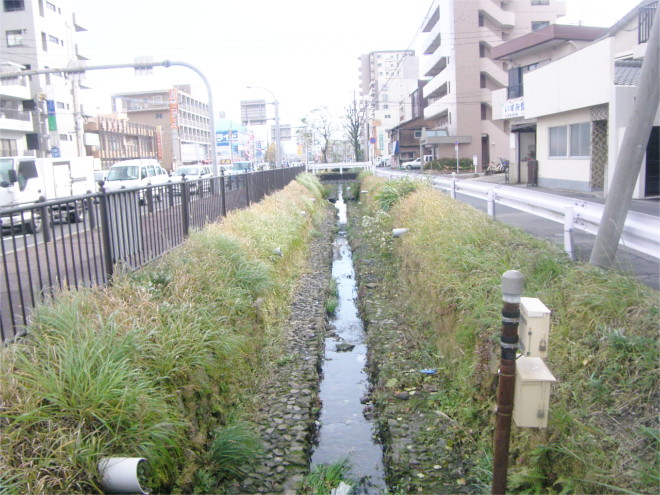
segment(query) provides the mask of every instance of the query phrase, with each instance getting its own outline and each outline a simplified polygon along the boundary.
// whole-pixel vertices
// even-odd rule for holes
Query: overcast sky
[[[269,92],[255,89],[249,90],[245,86],[264,86],[278,97],[281,123],[295,125],[314,108],[328,106],[340,115],[358,90],[358,55],[380,50],[417,49],[419,27],[431,4],[432,0],[336,0],[329,2],[313,0],[114,0],[100,8],[96,1],[74,0],[74,8],[89,32],[79,33],[79,41],[89,58],[88,65],[131,63],[138,57],[148,56],[157,61],[174,60],[185,62],[199,68],[211,83],[216,117],[221,110],[229,117],[240,120],[240,99],[273,99]],[[206,90],[200,79],[187,68],[159,68],[149,77],[135,77],[132,70],[88,71],[87,82],[97,90],[87,92],[88,111],[93,110],[92,100],[104,111],[109,111],[109,93],[160,88],[173,84],[192,84],[197,97],[206,101]],[[609,27],[638,4],[638,0],[567,0],[567,16],[558,22]]]

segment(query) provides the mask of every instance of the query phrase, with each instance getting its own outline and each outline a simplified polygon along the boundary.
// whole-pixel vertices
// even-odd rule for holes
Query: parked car
[[[202,180],[212,178],[212,173],[210,167],[203,165],[187,165],[177,168],[172,174],[172,182],[181,182],[184,176],[189,181],[189,192],[192,194],[198,194],[202,191],[208,191],[210,187],[210,184],[208,180]],[[177,186],[174,192],[180,194],[180,190]]]
[[[109,169],[104,186],[107,191],[114,191],[122,189],[142,187],[149,185],[165,185],[169,180],[169,175],[166,170],[162,168],[157,160],[153,159],[132,159],[115,163]],[[140,190],[140,201],[144,201],[144,191]],[[157,191],[155,191],[156,199],[160,199],[161,194]]]
[[[408,170],[417,169],[421,169],[421,158],[415,158],[417,159],[411,161],[405,162],[402,163],[401,168],[403,168]]]

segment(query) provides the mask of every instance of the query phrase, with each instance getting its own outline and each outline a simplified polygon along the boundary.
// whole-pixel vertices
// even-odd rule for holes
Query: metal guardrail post
[[[568,255],[571,260],[575,261],[576,255],[574,248],[574,222],[575,224],[574,210],[572,206],[568,206],[564,208],[565,213],[564,218],[564,250]]]
[[[487,204],[487,212],[489,216],[493,219],[495,219],[495,192],[494,188],[490,188],[488,191]]]
[[[101,194],[99,199],[100,211],[102,219],[101,228],[104,258],[106,281],[109,284],[112,277],[114,265],[113,264],[111,234],[109,209],[108,205],[109,197],[102,183],[100,185],[100,190]]]
[[[450,196],[452,199],[456,199],[456,179],[454,178],[451,179],[450,190]]]
[[[522,274],[515,270],[509,270],[502,275],[502,298],[503,302],[502,317],[502,331],[500,340],[501,356],[498,377],[496,427],[494,436],[492,494],[504,495],[506,490],[511,426],[516,372],[516,353],[518,346],[518,327],[520,316],[520,302],[525,280]]]

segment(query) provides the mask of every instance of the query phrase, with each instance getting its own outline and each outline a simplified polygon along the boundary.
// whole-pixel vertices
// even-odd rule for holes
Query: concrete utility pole
[[[659,46],[660,28],[658,20],[658,9],[656,9],[652,29],[648,40],[639,82],[631,115],[617,159],[610,189],[590,259],[590,264],[600,267],[608,267],[613,263],[631,201],[635,183],[638,177],[655,116],[660,102],[660,79],[659,75],[660,55]]]
[[[59,68],[35,70],[26,70],[15,72],[0,73],[0,80],[18,77],[45,74],[80,74],[90,70],[103,70],[133,68],[137,70],[143,70],[155,67],[163,67],[180,66],[189,68],[198,74],[205,84],[207,89],[210,115],[210,143],[212,154],[213,173],[216,177],[219,173],[217,159],[215,129],[213,104],[211,88],[209,83],[204,74],[194,66],[184,62],[166,60],[161,62],[146,62],[89,66],[82,65]]]

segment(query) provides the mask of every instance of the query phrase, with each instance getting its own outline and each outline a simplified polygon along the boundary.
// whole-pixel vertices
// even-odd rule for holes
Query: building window
[[[6,39],[8,47],[19,46],[24,46],[24,37],[26,30],[24,29],[20,29],[18,30],[14,30],[6,31]]]
[[[487,86],[486,78],[485,74],[482,73],[480,76],[480,88],[486,88]]]
[[[487,113],[487,105],[483,103],[481,103],[481,120],[488,120]]]
[[[415,130],[413,134],[413,137],[416,139],[420,139],[422,134],[422,131],[420,130]]]
[[[43,51],[48,51],[47,37],[46,34],[47,33],[41,32],[41,36],[42,46]]]
[[[50,42],[55,44],[59,44],[59,39],[56,37],[52,35],[49,35],[48,38]]]
[[[532,21],[531,26],[532,31],[535,31],[546,27],[550,25],[548,21]]]
[[[57,8],[56,7],[53,3],[46,1],[46,7],[50,10],[54,12],[57,12]]]
[[[590,148],[591,124],[589,121],[584,123],[580,123],[549,128],[549,157],[588,157],[592,154]]]
[[[0,139],[0,156],[14,156],[18,155],[17,145],[17,141],[14,139]]]
[[[549,127],[549,157],[567,157],[567,126]]]
[[[4,0],[4,11],[7,12],[17,11],[21,11],[25,10],[25,4],[24,0]]]
[[[65,104],[62,102],[56,102],[56,108],[59,109],[65,109]]]
[[[570,127],[570,156],[577,157],[587,157],[591,155],[590,146],[591,125],[589,121],[585,123],[571,124]]]
[[[549,5],[549,0],[531,0],[531,5]]]

